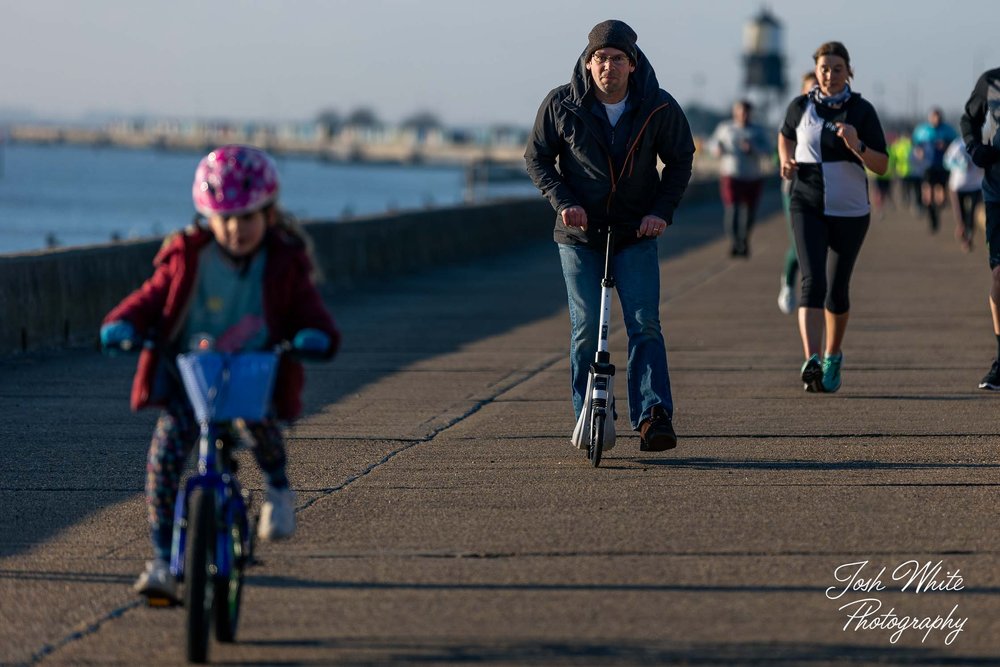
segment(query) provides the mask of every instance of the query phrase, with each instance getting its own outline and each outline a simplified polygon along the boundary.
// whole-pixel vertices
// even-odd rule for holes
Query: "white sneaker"
[[[270,541],[284,539],[289,537],[295,532],[295,493],[290,487],[278,489],[267,487],[266,499],[262,507],[259,521],[257,534],[260,539]]]
[[[145,571],[140,574],[133,587],[136,592],[144,596],[154,598],[167,598],[171,600],[177,600],[177,586],[176,581],[169,568],[169,563],[162,559],[147,561]]]
[[[789,314],[793,313],[796,307],[796,297],[794,289],[790,286],[783,282],[777,299],[779,310],[785,314]]]

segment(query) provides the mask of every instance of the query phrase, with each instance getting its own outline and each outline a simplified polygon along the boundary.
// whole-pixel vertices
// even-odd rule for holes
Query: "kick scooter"
[[[612,448],[616,439],[614,420],[614,385],[615,366],[611,364],[608,344],[612,291],[615,285],[612,267],[612,259],[614,244],[614,232],[608,226],[602,288],[598,346],[595,360],[590,366],[584,406],[573,432],[572,441],[577,448],[586,450],[587,458],[595,468],[599,466],[603,452]]]

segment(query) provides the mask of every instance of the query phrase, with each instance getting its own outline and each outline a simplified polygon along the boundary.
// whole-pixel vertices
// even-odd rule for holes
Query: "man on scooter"
[[[637,34],[623,21],[610,20],[597,24],[589,34],[588,44],[577,62],[570,82],[552,90],[541,104],[525,155],[528,174],[557,212],[553,238],[558,245],[568,296],[571,325],[571,369],[572,397],[577,419],[584,408],[589,365],[596,352],[606,233],[611,224],[616,227],[613,269],[628,336],[627,382],[630,425],[640,433],[641,451],[664,451],[676,447],[677,438],[672,425],[673,407],[665,346],[659,321],[659,287],[658,238],[669,225],[691,177],[694,145],[687,119],[677,102],[659,86],[656,75],[636,43]],[[657,168],[658,158],[664,165],[661,173]]]

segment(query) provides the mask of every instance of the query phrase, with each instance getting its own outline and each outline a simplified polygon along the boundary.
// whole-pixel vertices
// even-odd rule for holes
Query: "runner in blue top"
[[[941,110],[935,107],[930,110],[927,123],[919,125],[914,131],[912,139],[915,148],[926,166],[922,188],[922,200],[929,217],[930,231],[935,234],[939,227],[939,207],[943,206],[947,200],[947,185],[950,172],[944,164],[944,156],[948,147],[959,135],[953,127],[944,122]]]

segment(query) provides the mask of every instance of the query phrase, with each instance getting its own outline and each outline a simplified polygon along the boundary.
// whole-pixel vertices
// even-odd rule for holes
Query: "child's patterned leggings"
[[[157,422],[148,455],[147,466],[146,493],[148,516],[155,557],[170,561],[175,502],[178,494],[179,482],[186,460],[199,439],[199,426],[189,406],[174,404],[162,412]],[[284,440],[281,430],[273,420],[246,424],[254,442],[252,451],[269,485],[274,488],[284,488],[288,486]]]

